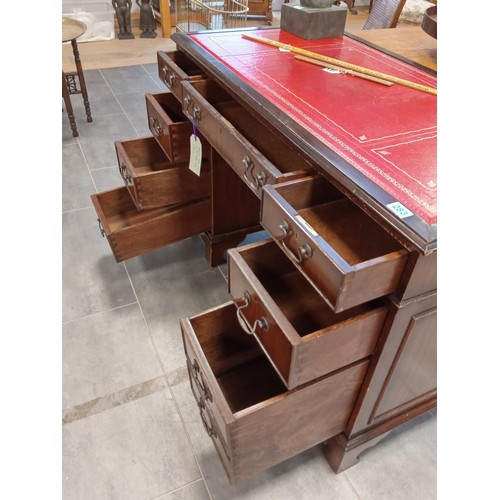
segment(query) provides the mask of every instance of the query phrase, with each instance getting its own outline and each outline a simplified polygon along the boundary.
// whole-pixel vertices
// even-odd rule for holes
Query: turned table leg
[[[90,106],[88,96],[85,80],[84,76],[81,62],[78,48],[77,43],[75,39],[71,40],[71,41],[79,82],[84,104],[88,123],[93,121],[91,114]]]
[[[74,114],[70,96],[69,93],[66,77],[63,71],[62,74],[62,95],[70,123],[73,137],[78,137],[78,133]]]

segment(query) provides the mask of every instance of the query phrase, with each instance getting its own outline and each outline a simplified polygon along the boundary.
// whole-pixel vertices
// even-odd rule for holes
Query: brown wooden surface
[[[195,365],[199,367],[193,391],[200,405],[209,409],[202,417],[205,421],[213,416],[214,426],[208,425],[209,429],[215,428],[220,430],[221,440],[213,437],[220,455],[227,453],[228,460],[222,459],[231,483],[236,482],[251,476],[301,452],[340,432],[345,426],[367,366],[366,361],[355,364],[288,392],[264,358],[254,358],[236,365],[230,359],[228,365],[232,368],[219,371],[227,358],[231,359],[241,351],[245,357],[249,350],[246,340],[240,344],[238,340],[239,336],[250,338],[238,328],[234,315],[234,306],[226,304],[217,310],[211,310],[192,319],[180,320],[189,366]],[[213,336],[224,335],[224,341],[214,341]],[[212,316],[216,316],[215,324],[219,323],[219,328],[213,328]],[[221,308],[228,311],[222,314],[224,321],[220,324]],[[190,378],[197,371],[190,369]],[[203,396],[204,392],[210,393],[208,397]],[[203,390],[206,383],[208,391]]]
[[[287,254],[296,265],[321,292],[337,312],[342,311],[378,297],[392,293],[396,288],[407,257],[407,252],[365,213],[347,198],[340,196],[338,191],[322,177],[308,177],[277,185],[265,187],[262,204],[262,225]],[[308,244],[312,255],[305,256],[298,262],[301,248]],[[327,201],[321,184],[329,187],[331,201]],[[286,238],[282,228],[284,220],[289,228]],[[297,217],[302,217],[310,226],[299,223]],[[298,210],[290,204],[296,202],[302,208]],[[322,193],[319,198],[316,193]]]
[[[390,287],[380,291],[381,296],[396,291],[400,298],[413,297],[409,300],[400,300],[395,296],[384,299],[391,304],[391,313],[383,328],[383,335],[379,341],[347,428],[336,437],[330,462],[335,470],[341,470],[354,462],[361,451],[373,445],[392,429],[430,409],[436,405],[434,339],[435,305],[435,253],[424,256],[413,249],[403,272],[402,267],[390,280]],[[396,30],[368,31],[357,34],[361,37],[372,38],[373,42],[386,43],[387,48],[406,57],[412,57],[432,68],[432,61],[419,57],[428,53],[427,49],[411,47],[412,43],[409,29],[400,32]],[[212,78],[231,91],[231,77],[210,58],[206,61],[202,55],[188,44],[184,47]],[[367,287],[386,286],[386,271],[383,266],[377,272],[359,273],[359,282],[354,287],[360,290]],[[256,456],[251,451],[253,443],[248,437],[248,446],[238,448],[238,458],[248,451],[249,461],[238,462],[245,465],[245,474],[252,474],[259,471],[253,467]],[[289,311],[300,306],[298,301],[291,299],[279,301],[273,307],[277,317],[286,317]],[[259,119],[271,128],[283,126],[274,116],[260,115]],[[252,433],[255,440],[254,426],[265,421],[260,413],[250,417]],[[250,283],[255,284],[255,279],[248,272],[240,274],[241,282],[246,286]],[[339,190],[350,199],[357,196],[347,185],[338,185]],[[286,362],[277,357],[273,361],[276,366],[286,373]],[[324,276],[331,281],[333,273],[323,270],[314,277],[314,281]],[[416,39],[428,40],[419,26],[413,31]],[[393,36],[397,39],[403,36],[405,41],[399,46],[389,43]],[[320,349],[310,354],[316,358],[326,355],[327,349]],[[300,200],[298,214],[307,215],[306,205]],[[265,187],[264,192],[278,189],[284,185],[277,184]],[[384,221],[374,216],[375,221],[394,233],[394,228],[385,227]],[[220,213],[224,211],[224,201],[220,198],[218,202]],[[270,308],[257,308],[256,318]],[[348,300],[369,300],[357,297],[347,293]],[[226,154],[222,140],[218,145],[221,154]],[[233,481],[242,477],[228,472]],[[282,354],[287,351],[284,343],[278,351]],[[230,283],[235,268],[230,264]],[[377,243],[379,237],[373,236],[368,241]],[[261,306],[270,304],[260,297]],[[298,194],[291,197],[296,201],[302,198]],[[234,464],[234,455],[230,456],[229,464]],[[252,304],[248,310],[251,314],[256,305]],[[271,264],[277,264],[277,259],[270,258]],[[261,266],[268,265],[263,257]],[[244,107],[248,104],[244,98],[242,103]],[[238,422],[238,432],[243,430]],[[260,258],[255,260],[257,268]],[[241,304],[241,297],[236,301]]]
[[[168,158],[173,162],[190,160],[190,137],[193,132],[192,124],[186,118],[182,112],[182,108],[179,102],[173,94],[169,92],[154,94],[146,94],[146,106],[149,128],[152,134],[156,139]]]
[[[264,331],[261,327],[256,328],[255,335],[263,348],[280,373],[286,385],[290,389],[306,383],[372,354],[379,336],[386,314],[386,308],[379,303],[368,303],[336,315],[320,295],[291,263],[271,239],[228,250],[229,290],[238,305],[243,306],[244,293],[249,292],[250,304],[239,311],[251,326],[264,316],[269,324],[269,331]]]
[[[184,80],[189,80],[193,79],[206,78],[206,76],[184,53],[177,51],[158,51],[157,55],[158,75],[160,79],[165,85],[177,98],[181,103],[183,98],[181,83]]]
[[[195,124],[211,144],[260,199],[263,184],[272,184],[290,178],[303,176],[313,167],[311,163],[298,155],[293,149],[289,141],[285,141],[279,133],[258,120],[212,80],[183,81],[183,112],[192,118]],[[282,171],[291,173],[287,178]]]
[[[209,162],[205,160],[201,165],[200,177],[189,169],[189,162],[171,163],[154,137],[115,142],[119,171],[136,205],[139,210],[155,208],[186,202],[211,196],[211,168]]]
[[[349,437],[361,431],[398,416],[402,417],[410,409],[417,408],[428,401],[436,398],[436,319],[437,293],[433,291],[401,303],[393,301],[379,346],[377,359],[371,367],[363,388],[364,397],[360,406],[354,413],[349,426]],[[412,380],[406,380],[411,374]]]
[[[354,33],[356,37],[360,38],[424,66],[437,72],[437,40],[425,33],[420,26],[413,26],[400,29],[387,29],[365,30],[357,31]]]
[[[248,16],[253,16],[264,17],[268,24],[270,25],[273,19],[272,6],[272,0],[249,0],[248,5],[249,9]]]
[[[194,201],[190,203],[173,205],[155,209],[138,211],[126,187],[93,194],[91,198],[117,263],[145,253],[166,245],[198,234],[210,228],[211,220],[211,204],[209,198]]]

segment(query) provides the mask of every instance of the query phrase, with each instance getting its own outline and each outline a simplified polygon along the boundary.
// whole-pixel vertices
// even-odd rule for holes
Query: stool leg
[[[78,137],[78,133],[75,119],[72,106],[65,75],[62,71],[62,97],[63,97],[70,124],[72,130],[72,134],[74,137]]]
[[[83,98],[86,113],[88,122],[93,122],[92,118],[86,85],[82,67],[78,48],[77,43],[74,38],[71,42],[78,76],[80,84],[81,91]]]

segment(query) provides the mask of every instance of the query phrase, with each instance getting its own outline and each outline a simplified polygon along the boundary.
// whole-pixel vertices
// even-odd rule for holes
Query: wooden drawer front
[[[203,161],[200,176],[189,170],[189,162],[171,163],[153,136],[146,138],[115,142],[115,145],[120,173],[138,210],[154,208],[190,201],[209,196],[211,192],[211,169],[208,161]]]
[[[102,235],[106,237],[109,243],[116,261],[120,262],[205,231],[211,228],[211,203],[210,198],[204,198],[187,203],[168,206],[154,209],[138,211],[126,187],[116,189],[92,195],[91,198],[98,216],[98,220]]]
[[[189,368],[193,391],[199,407],[203,406],[208,409],[202,416],[206,429],[214,441],[219,453],[228,460],[221,459],[231,483],[250,477],[307,449],[341,432],[345,429],[367,367],[368,361],[358,362],[291,391],[286,388],[260,349],[254,337],[243,332],[236,319],[234,303],[230,302],[190,318],[181,318],[181,328],[186,352],[188,367],[196,366],[196,369]]]
[[[395,290],[407,259],[408,252],[370,217],[322,177],[310,177],[277,186],[266,186],[263,193],[261,219],[263,226],[295,265],[323,295],[333,308],[339,312],[368,301],[391,293]]]
[[[181,104],[172,93],[161,93],[157,94],[145,94],[149,128],[167,156],[172,162],[189,160],[190,154],[190,139],[193,129],[191,124],[183,114]]]
[[[212,80],[202,80],[193,82],[183,82],[183,111],[202,133],[210,143],[260,199],[262,186],[304,176],[313,169],[312,165],[293,148],[284,138],[267,126],[260,122]]]
[[[181,83],[184,80],[194,80],[207,77],[203,71],[189,58],[183,53],[179,51],[163,52],[165,51],[157,51],[158,73],[159,77],[171,92],[181,101],[182,96]]]
[[[342,313],[335,313],[317,291],[283,253],[271,239],[265,241],[228,250],[229,288],[237,309],[235,315],[242,329],[255,336],[286,385],[291,389],[373,354],[388,309],[377,301],[363,304]]]

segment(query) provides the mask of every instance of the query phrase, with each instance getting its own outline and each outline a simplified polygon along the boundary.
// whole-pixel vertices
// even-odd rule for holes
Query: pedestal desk
[[[243,33],[255,34],[436,88],[435,53],[427,47],[419,65],[396,57],[355,36],[307,41],[273,28],[172,35],[178,50],[158,53],[158,73],[170,92],[145,95],[152,138],[116,142],[118,163],[125,187],[92,196],[103,235],[107,237],[117,262],[195,234],[202,234],[207,260],[213,266],[228,260],[230,302],[180,321],[191,385],[203,422],[231,482],[238,482],[318,444],[325,443],[326,458],[336,472],[354,464],[361,452],[376,443],[394,428],[436,406],[436,273],[437,263],[436,96],[398,84],[388,87],[346,74],[332,74],[315,65],[296,60],[293,53],[243,38]],[[202,143],[201,175],[189,169],[189,141],[193,131]],[[248,245],[238,245],[247,234],[265,229],[266,238]],[[380,37],[399,37],[399,30],[381,30]],[[420,35],[428,46],[427,34],[414,32],[413,45]],[[376,43],[375,32],[361,34]],[[400,33],[407,38],[413,31],[404,29]]]

